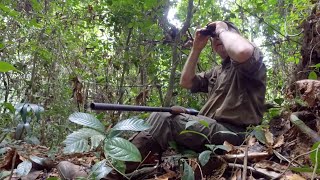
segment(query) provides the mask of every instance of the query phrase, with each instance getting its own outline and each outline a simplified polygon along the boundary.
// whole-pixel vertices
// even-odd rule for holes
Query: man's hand
[[[215,28],[215,32],[217,35],[218,37],[220,33],[225,30],[228,30],[228,26],[225,22],[221,21],[214,21],[216,22],[212,22],[207,25],[210,26],[214,26]]]
[[[205,29],[202,29],[204,28],[196,30],[194,38],[192,50],[195,51],[200,52],[206,45],[210,36],[207,36],[201,35],[200,31]]]

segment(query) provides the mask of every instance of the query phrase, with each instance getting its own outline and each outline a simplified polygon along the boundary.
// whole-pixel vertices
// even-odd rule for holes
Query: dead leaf
[[[12,165],[13,163],[13,159],[16,152],[15,164],[14,162],[15,166],[13,167],[18,167],[16,166],[22,162],[20,159],[20,158],[19,154],[15,151],[17,150],[13,148],[8,151],[7,152],[3,162],[2,163],[1,165],[0,163],[0,169],[11,170]]]
[[[305,178],[301,177],[302,176],[295,174],[291,174],[293,175],[287,175],[283,178],[280,179],[282,180],[307,180]]]
[[[261,161],[256,163],[254,167],[257,168],[261,168],[275,171],[276,172],[281,172],[287,169],[287,166],[284,166],[272,161],[265,160],[261,160]]]
[[[231,178],[231,180],[241,180],[242,178],[241,179],[242,171],[241,169],[237,169],[236,171]]]
[[[162,175],[155,178],[155,180],[166,180],[177,177],[177,176],[176,172],[172,171],[168,169],[166,169],[164,170],[168,173]]]
[[[224,141],[223,146],[225,146],[227,152],[234,151],[235,149],[235,147],[233,145],[226,141]]]
[[[21,177],[21,180],[33,180],[37,179],[42,172],[43,171],[32,171],[34,172],[30,172],[28,175]]]
[[[306,80],[301,80],[294,83],[293,87],[289,88],[291,89],[291,93],[290,91],[289,94],[301,94],[301,99],[307,102],[308,106],[310,107],[314,106],[316,102],[320,100],[320,81],[318,80],[314,80],[304,79]]]
[[[273,147],[273,148],[277,148],[282,146],[284,143],[284,137],[285,136],[281,135],[277,138],[276,137],[275,143]]]
[[[251,146],[255,145],[256,141],[256,138],[254,136],[250,136],[247,144],[249,145],[247,146]]]
[[[268,146],[272,146],[274,144],[273,135],[269,130],[266,130],[265,133],[266,143]]]

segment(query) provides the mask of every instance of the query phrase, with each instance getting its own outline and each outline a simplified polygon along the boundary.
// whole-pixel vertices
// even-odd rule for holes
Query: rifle
[[[92,110],[108,110],[127,111],[135,111],[154,112],[168,112],[172,114],[177,114],[184,113],[192,115],[196,115],[200,112],[193,109],[190,109],[178,106],[166,107],[156,107],[144,106],[126,105],[115,104],[101,103],[92,103],[91,102],[90,107]]]

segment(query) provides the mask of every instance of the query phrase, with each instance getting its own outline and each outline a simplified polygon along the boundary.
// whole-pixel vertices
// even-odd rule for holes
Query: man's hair
[[[225,22],[227,24],[228,28],[232,28],[233,29],[239,34],[240,34],[240,32],[238,28],[231,22],[227,21],[222,21]]]

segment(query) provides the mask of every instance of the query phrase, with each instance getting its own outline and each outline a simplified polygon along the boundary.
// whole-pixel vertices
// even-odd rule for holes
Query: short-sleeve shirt
[[[206,103],[200,111],[199,114],[209,117],[223,123],[227,123],[243,127],[260,124],[263,116],[266,87],[266,68],[263,62],[262,63],[263,56],[260,50],[255,45],[252,56],[244,63],[239,63],[229,58],[224,60],[221,66],[214,67],[210,71],[197,74],[193,80],[193,84],[191,90],[192,93],[199,92],[204,92],[208,93],[208,99]]]

